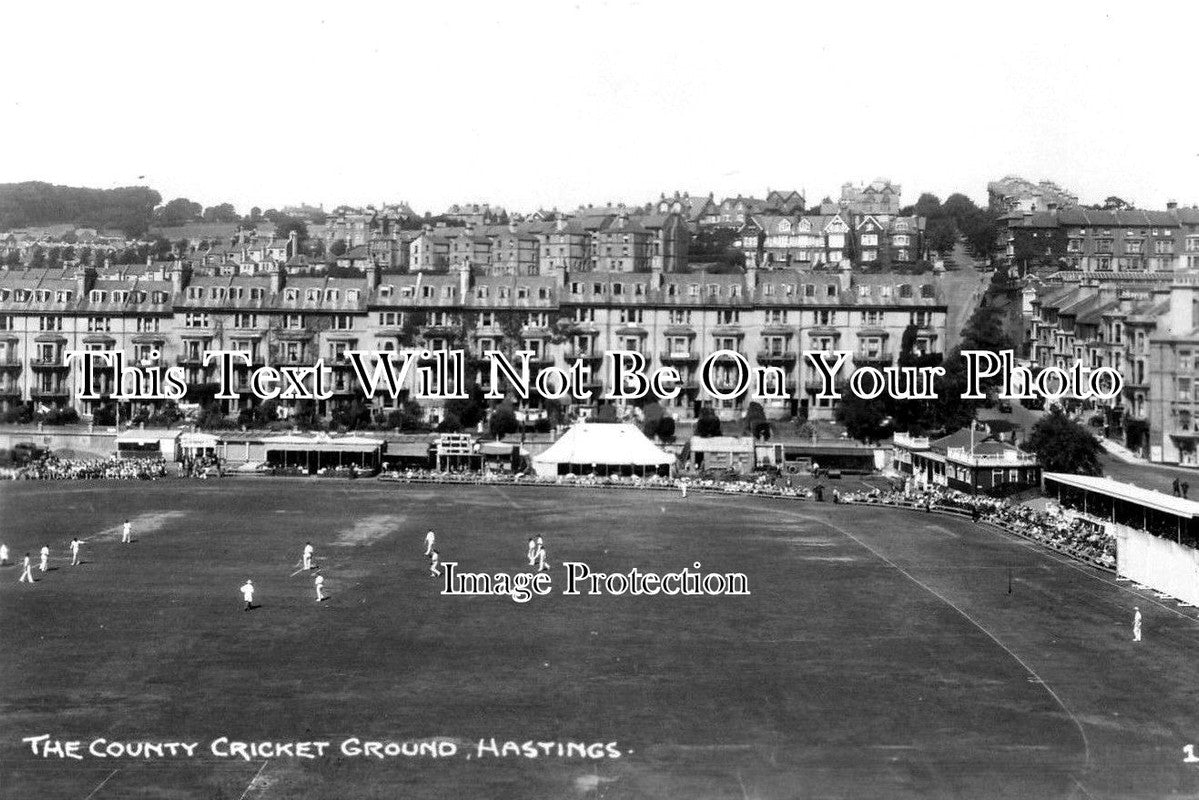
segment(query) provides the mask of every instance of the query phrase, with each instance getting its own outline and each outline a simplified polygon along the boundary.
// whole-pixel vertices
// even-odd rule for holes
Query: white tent
[[[534,471],[540,476],[552,476],[568,474],[629,475],[656,474],[668,471],[675,461],[674,456],[659,449],[635,426],[628,424],[578,423],[570,428],[563,436],[545,451],[533,459]]]

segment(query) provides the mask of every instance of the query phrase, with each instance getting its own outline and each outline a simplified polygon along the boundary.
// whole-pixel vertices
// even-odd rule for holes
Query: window
[[[264,291],[262,287],[251,287],[249,290],[249,296],[252,301],[261,301],[264,295]]]
[[[669,322],[672,324],[683,325],[690,324],[691,320],[691,311],[687,309],[670,309],[668,316]]]
[[[111,329],[111,321],[109,317],[88,317],[87,330],[90,332],[109,332]]]
[[[299,295],[297,289],[293,288],[285,289],[285,300],[290,302],[294,302],[298,300]]]
[[[39,330],[44,331],[62,331],[62,317],[42,316],[39,319]]]
[[[395,326],[399,324],[398,319],[400,313],[393,311],[389,311],[385,312],[380,312],[378,316],[378,324],[381,326]]]
[[[350,330],[353,326],[353,316],[346,314],[333,315],[332,322],[332,328],[335,330]]]
[[[786,310],[780,309],[768,309],[766,312],[766,320],[768,324],[786,324],[788,320],[788,314]]]
[[[288,314],[283,317],[282,324],[282,328],[292,330],[304,328],[303,315],[296,314]]]
[[[837,286],[834,284],[827,284],[826,287],[826,296],[830,298],[835,298],[837,295]]]
[[[159,332],[160,328],[160,320],[156,317],[150,317],[138,316],[136,326],[137,331],[142,333]]]
[[[877,326],[882,324],[883,320],[883,312],[878,310],[867,310],[861,312],[861,321],[863,325],[872,326]]]
[[[209,327],[209,315],[202,313],[189,313],[185,315],[185,328],[205,328]]]
[[[619,322],[626,324],[640,325],[643,321],[643,309],[620,309],[619,314]]]
[[[739,310],[731,309],[723,309],[717,311],[717,324],[722,325],[735,325],[740,323],[740,314]]]
[[[257,317],[255,314],[237,313],[234,318],[234,328],[245,328],[250,329],[257,328]]]

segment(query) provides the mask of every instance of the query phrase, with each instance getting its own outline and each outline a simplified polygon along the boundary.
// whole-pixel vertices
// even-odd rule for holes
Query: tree
[[[642,410],[643,416],[642,431],[647,437],[652,438],[658,435],[659,428],[665,413],[661,405],[658,401],[654,400],[645,405]]]
[[[337,239],[329,246],[328,251],[331,256],[336,257],[340,257],[345,254],[348,248],[346,240],[342,239]]]
[[[952,251],[958,239],[958,230],[953,220],[946,217],[929,218],[926,227],[925,234],[929,250],[943,255]]]
[[[455,433],[460,432],[463,428],[461,419],[455,414],[447,410],[437,428],[437,432],[442,433]]]
[[[593,422],[600,423],[610,424],[618,422],[617,414],[615,405],[609,403],[600,406],[597,410]]]
[[[767,420],[763,406],[758,401],[751,401],[748,405],[745,420],[746,432],[755,439],[761,438],[765,440],[769,440],[771,433],[771,426]]]
[[[1098,441],[1087,429],[1071,420],[1057,407],[1035,424],[1030,435],[1021,446],[1024,450],[1035,453],[1044,471],[1089,475],[1099,475],[1103,472],[1099,457],[1101,449]]]
[[[292,231],[297,232],[298,243],[302,246],[308,238],[308,232],[306,223],[302,220],[281,214],[276,217],[275,222],[276,226],[275,235],[276,239],[287,239]]]
[[[942,205],[942,210],[944,214],[959,223],[964,219],[978,212],[979,210],[972,200],[965,195],[960,193],[954,193],[949,196]]]
[[[704,409],[695,424],[694,434],[699,437],[706,438],[720,436],[722,431],[720,420],[711,409]]]
[[[202,216],[203,222],[214,223],[223,223],[227,224],[241,222],[241,217],[231,203],[223,203],[218,205],[210,207],[204,209]]]
[[[1108,196],[1105,200],[1102,206],[1102,210],[1128,210],[1134,208],[1132,204],[1117,196]]]
[[[889,420],[885,403],[874,400],[866,400],[851,392],[845,392],[836,410],[836,420],[844,425],[848,434],[855,439],[865,442],[876,442],[890,435]]]
[[[658,438],[663,442],[672,442],[675,437],[676,424],[673,417],[665,416],[661,421],[658,427],[657,434]]]
[[[980,209],[974,211],[959,219],[957,223],[965,242],[967,250],[973,257],[984,260],[995,254],[999,247],[1001,228],[998,216],[995,212]]]
[[[519,426],[511,404],[503,402],[492,411],[489,421],[489,430],[493,438],[500,439],[504,436],[519,431]]]
[[[931,219],[938,218],[944,215],[940,199],[936,195],[929,193],[922,193],[916,203],[912,206],[911,210],[914,215],[921,216]]]
[[[195,221],[202,216],[203,206],[186,198],[175,198],[156,210],[155,218],[159,225],[166,226],[176,226]]]

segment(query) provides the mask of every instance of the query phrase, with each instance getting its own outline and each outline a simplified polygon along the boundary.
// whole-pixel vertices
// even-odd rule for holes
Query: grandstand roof
[[[1055,481],[1063,485],[1078,488],[1189,519],[1199,518],[1199,502],[1189,500],[1107,478],[1061,473],[1044,473],[1043,479]]]

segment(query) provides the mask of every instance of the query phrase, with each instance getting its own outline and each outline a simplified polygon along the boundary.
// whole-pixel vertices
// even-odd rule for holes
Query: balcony
[[[19,386],[13,384],[11,385],[0,385],[0,398],[8,398],[19,397],[21,393]]]
[[[14,355],[5,355],[0,357],[0,371],[13,371],[18,372],[22,369],[23,364],[20,358]]]
[[[591,362],[600,362],[603,358],[603,351],[594,349],[584,349],[571,347],[566,349],[565,353],[565,357],[567,361],[581,360]]]
[[[69,397],[69,392],[65,386],[54,386],[52,387],[40,387],[34,388],[31,392],[31,397],[35,400],[43,399],[50,400],[59,400]]]
[[[186,353],[177,357],[176,364],[180,366],[192,366],[199,367],[203,365],[203,353],[186,354]]]
[[[68,371],[71,367],[62,363],[59,358],[47,359],[35,358],[30,361],[30,366],[36,371]]]
[[[883,353],[873,354],[855,353],[852,358],[853,363],[855,367],[873,367],[881,369],[893,365],[893,357],[889,354]]]
[[[669,364],[694,363],[698,361],[698,354],[689,350],[665,350],[659,352],[659,357],[660,363],[664,365]]]
[[[777,350],[764,350],[757,353],[757,362],[761,364],[784,365],[793,364],[797,361],[798,357],[796,353]]]

